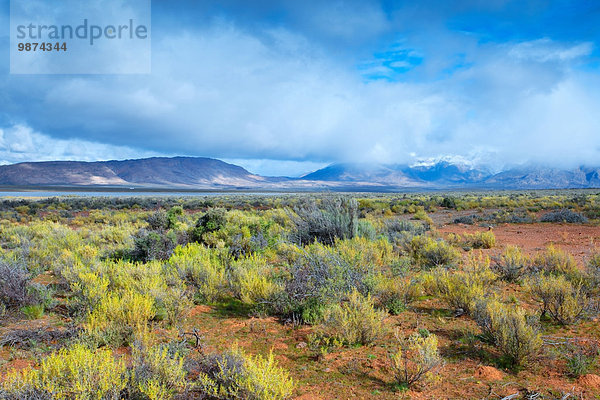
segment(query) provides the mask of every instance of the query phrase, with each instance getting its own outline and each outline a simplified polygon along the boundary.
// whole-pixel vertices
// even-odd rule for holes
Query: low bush
[[[385,221],[384,228],[384,233],[390,242],[402,246],[409,242],[413,237],[425,234],[427,229],[423,223],[414,222],[398,219],[390,219]]]
[[[373,301],[369,295],[365,296],[361,295],[356,289],[347,296],[347,301],[331,306],[324,311],[323,324],[318,328],[327,336],[333,338],[348,345],[360,344],[365,345],[373,343],[376,339],[380,337],[384,331],[384,327],[383,320],[387,317],[387,312],[375,310]]]
[[[301,250],[292,264],[284,271],[281,280],[283,291],[269,303],[273,312],[278,314],[303,316],[308,312],[312,314],[319,313],[325,305],[338,303],[344,294],[352,292],[355,288],[365,295],[368,291],[369,277],[373,272],[373,268],[368,265],[351,263],[345,260],[331,247],[316,243]]]
[[[424,330],[421,332],[415,332],[407,338],[402,338],[398,337],[399,343],[399,348],[391,358],[391,368],[395,382],[399,385],[405,387],[410,387],[420,381],[427,380],[431,380],[439,371],[442,367],[444,363],[438,349],[438,341],[436,336],[428,333]]]
[[[542,316],[549,314],[554,320],[563,325],[567,325],[574,322],[581,317],[586,309],[588,302],[588,298],[582,287],[582,283],[572,283],[563,276],[550,276],[539,275],[528,282],[529,289],[533,296],[541,305]]]
[[[492,298],[488,300],[480,299],[475,306],[472,314],[474,319],[482,330],[484,336],[499,349],[502,355],[502,362],[506,366],[518,369],[524,366],[538,354],[541,348],[542,342],[540,334],[531,318],[530,319],[522,308],[507,306]]]
[[[373,293],[378,305],[386,310],[393,315],[397,315],[406,310],[407,306],[415,300],[421,295],[422,289],[416,281],[408,278],[396,277],[391,278],[384,275],[380,275],[375,279],[375,283],[373,289]]]
[[[408,243],[408,249],[411,256],[415,259],[416,263],[425,268],[429,269],[442,266],[447,267],[455,265],[458,261],[460,257],[460,253],[454,247],[440,239],[438,241],[427,236],[416,236]]]
[[[470,234],[464,234],[464,246],[469,247],[475,249],[490,249],[494,247],[496,243],[496,239],[494,234],[490,231],[483,231]]]
[[[154,316],[156,311],[154,305],[154,301],[149,295],[142,295],[132,291],[129,291],[121,294],[111,293],[102,299],[89,316],[86,326],[86,332],[99,343],[116,347],[126,344],[132,343],[135,336],[144,335],[147,331],[149,322]]]
[[[314,200],[305,202],[294,207],[294,213],[290,213],[290,217],[295,227],[291,235],[292,241],[300,245],[312,244],[315,240],[323,244],[332,245],[336,239],[351,239],[357,235],[358,223],[358,204],[355,199],[341,198],[328,198],[323,198],[320,208]]]
[[[0,302],[7,307],[16,307],[23,306],[32,301],[28,288],[31,276],[26,267],[24,260],[2,258],[0,261]]]
[[[76,345],[69,349],[63,349],[42,360],[38,369],[29,368],[24,370],[10,373],[0,385],[4,391],[7,399],[99,399],[122,399],[128,384],[128,377],[127,368],[124,362],[115,358],[111,351],[104,349],[100,349],[94,352],[82,345]]]
[[[195,226],[190,233],[191,240],[200,243],[204,243],[204,236],[222,229],[226,224],[226,211],[222,208],[210,208],[198,219]]]
[[[587,217],[577,212],[575,212],[569,209],[563,209],[556,211],[552,211],[545,214],[540,218],[540,222],[561,223],[561,222],[568,223],[587,223],[588,221]]]
[[[164,344],[159,345],[147,348],[142,344],[137,342],[133,347],[132,358],[133,369],[132,372],[132,382],[129,386],[130,395],[134,398],[146,398],[152,400],[170,399],[176,394],[185,392],[187,385],[186,377],[187,373],[184,367],[184,360],[183,355]]]
[[[196,362],[199,375],[191,390],[198,392],[202,399],[210,400],[233,399],[279,400],[289,399],[294,388],[294,384],[288,373],[278,366],[271,352],[266,358],[259,356],[247,356],[235,345],[231,351],[220,354],[206,355]]]
[[[250,305],[265,304],[279,292],[283,289],[272,277],[272,268],[265,258],[255,255],[236,260],[230,267],[229,272],[229,282],[233,295],[244,303]]]
[[[532,262],[532,268],[536,271],[547,274],[558,275],[564,275],[568,277],[577,279],[581,277],[581,273],[574,258],[569,254],[551,245],[545,250],[545,251],[536,255]]]
[[[530,260],[525,256],[523,254],[520,248],[516,246],[507,246],[507,247],[495,263],[494,268],[500,277],[500,278],[510,282],[516,282],[523,278],[523,276],[527,274],[530,267]]]
[[[191,243],[184,247],[177,247],[167,262],[170,266],[176,270],[182,280],[186,282],[190,288],[195,289],[191,296],[197,298],[202,302],[213,302],[223,297],[226,293],[227,285],[224,261],[226,257],[221,249],[212,249],[196,243]]]

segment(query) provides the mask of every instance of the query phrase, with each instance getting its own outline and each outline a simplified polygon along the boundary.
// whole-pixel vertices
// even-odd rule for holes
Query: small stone
[[[301,349],[303,349],[307,347],[307,343],[305,342],[299,342],[296,346],[296,348]]]

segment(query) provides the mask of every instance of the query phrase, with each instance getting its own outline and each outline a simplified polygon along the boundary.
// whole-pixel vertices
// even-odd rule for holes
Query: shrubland
[[[333,354],[360,359],[346,368],[353,382],[369,380],[364,364],[378,358],[377,392],[394,397],[395,391],[439,386],[445,363],[489,363],[511,374],[523,369],[535,374],[534,362],[554,355],[546,344],[552,335],[571,335],[594,321],[598,310],[600,256],[591,248],[584,267],[569,253],[553,245],[528,253],[516,246],[504,246],[491,230],[453,235],[438,232],[440,212],[468,212],[468,218],[449,218],[447,223],[532,223],[539,213],[547,223],[594,224],[600,214],[600,199],[596,193],[517,193],[511,194],[479,193],[446,194],[228,196],[177,198],[63,198],[0,201],[0,347],[32,360],[32,365],[20,370],[0,370],[0,399],[94,399],[160,399],[183,398],[226,399],[287,399],[299,394]],[[562,365],[565,379],[597,371],[590,356],[573,352]],[[45,335],[14,324],[51,324]],[[462,347],[458,325],[472,347],[460,353],[454,350]]]

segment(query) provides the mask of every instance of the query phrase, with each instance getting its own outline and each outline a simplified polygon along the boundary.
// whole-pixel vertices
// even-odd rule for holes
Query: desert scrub
[[[406,277],[390,277],[383,274],[373,277],[373,293],[377,303],[381,308],[386,309],[391,315],[397,315],[406,310],[409,304],[422,295],[422,288],[416,280]]]
[[[210,208],[198,219],[194,228],[190,232],[191,240],[200,243],[204,243],[205,235],[207,235],[220,230],[226,226],[226,210],[222,208]]]
[[[86,333],[100,344],[104,344],[116,347],[131,343],[136,335],[143,335],[147,332],[149,323],[154,316],[156,311],[152,297],[131,291],[120,294],[111,293],[104,297],[93,311],[89,314],[86,326]]]
[[[202,398],[211,400],[230,399],[281,400],[290,399],[295,384],[287,372],[278,366],[271,351],[267,357],[257,356],[248,356],[238,347],[234,345],[230,351],[220,354],[207,355],[196,361],[196,366],[199,374],[191,389],[195,392],[199,393]]]
[[[524,255],[519,247],[508,245],[499,258],[495,260],[494,269],[497,272],[501,279],[511,282],[516,282],[520,280],[529,272],[530,264],[530,260]]]
[[[348,345],[356,345],[354,344],[366,345],[371,344],[384,333],[384,320],[387,316],[386,311],[379,311],[375,309],[373,301],[370,295],[363,296],[356,289],[347,296],[347,300],[339,304],[332,305],[325,310],[322,324],[318,330],[322,332],[326,336],[336,339]]]
[[[525,310],[517,306],[508,306],[494,298],[478,301],[472,313],[473,318],[481,329],[483,334],[490,342],[496,346],[502,355],[502,363],[506,366],[516,369],[522,368],[538,354],[541,348],[542,340],[534,321],[526,314]]]
[[[496,243],[496,239],[494,234],[490,231],[484,231],[482,232],[478,232],[471,234],[467,234],[469,233],[463,235],[464,246],[469,247],[475,249],[490,249],[494,247]]]
[[[300,252],[295,254],[295,261],[282,272],[283,276],[281,280],[283,291],[274,299],[270,303],[273,312],[282,315],[296,314],[303,317],[307,312],[312,314],[321,312],[324,306],[338,302],[347,293],[352,292],[354,287],[364,294],[369,291],[369,278],[373,272],[373,268],[368,265],[352,264],[343,259],[334,248],[316,243],[301,249],[296,249]]]
[[[283,288],[272,277],[273,268],[264,257],[256,255],[252,255],[235,261],[231,264],[229,275],[230,276],[229,283],[233,295],[244,303],[250,305],[265,304]]]
[[[423,380],[432,380],[442,367],[444,363],[438,349],[438,341],[436,335],[426,332],[426,330],[414,333],[408,337],[401,337],[397,335],[399,346],[398,350],[391,356],[391,368],[396,384],[401,387],[409,387]]]
[[[176,394],[185,392],[187,385],[186,377],[187,373],[184,367],[184,356],[177,351],[171,348],[166,344],[160,344],[149,348],[140,342],[136,342],[133,347],[132,358],[133,369],[132,378],[132,383],[128,387],[133,398],[139,398],[153,400],[171,399]]]
[[[428,236],[423,235],[421,236],[416,236],[408,243],[407,248],[410,254],[414,259],[416,263],[424,268],[429,269],[442,266],[448,267],[456,264],[460,257],[460,253],[452,246],[441,239],[435,240]]]
[[[564,275],[571,279],[577,279],[581,277],[581,273],[573,257],[569,254],[551,245],[550,244],[545,251],[536,255],[533,260],[532,267],[535,271],[542,272],[546,274],[560,275]]]
[[[407,221],[399,219],[389,219],[384,222],[384,227],[383,232],[390,242],[402,246],[408,243],[413,237],[425,234],[427,229],[424,224],[417,222]]]
[[[27,268],[24,260],[16,258],[2,258],[0,261],[0,302],[7,307],[13,307],[24,306],[32,301],[28,288],[31,280],[31,276]]]
[[[338,197],[338,198],[327,197],[322,199],[320,206],[313,200],[305,201],[297,205],[289,215],[294,225],[294,228],[290,235],[290,239],[295,243],[302,245],[313,243],[315,240],[324,244],[332,245],[336,239],[351,239],[357,235],[358,223],[358,203],[355,199]]]
[[[563,325],[567,325],[574,322],[581,317],[585,311],[588,304],[588,297],[582,287],[582,283],[572,282],[568,280],[563,276],[541,275],[531,278],[528,282],[528,287],[530,292],[536,300],[540,303],[542,316],[547,314],[557,322]]]
[[[375,269],[380,269],[385,266],[393,264],[396,260],[396,256],[394,253],[393,246],[385,239],[370,240],[362,237],[356,237],[356,238],[344,240],[336,240],[334,248],[342,259],[346,262],[352,265],[366,265],[371,266]]]
[[[587,217],[577,212],[567,209],[560,209],[562,210],[552,211],[545,214],[540,218],[540,222],[561,223],[561,222],[568,223],[587,223],[588,221]]]
[[[222,250],[209,248],[199,244],[191,243],[184,247],[177,247],[167,263],[177,271],[181,279],[187,283],[189,287],[194,288],[195,292],[191,294],[202,302],[213,302],[222,298],[226,292],[227,284],[225,270],[224,260],[226,256]]]
[[[586,265],[587,271],[591,281],[593,281],[597,286],[600,285],[600,252],[596,251],[591,256]]]
[[[430,273],[423,275],[424,285],[432,294],[439,297],[451,308],[455,310],[460,314],[470,314],[478,300],[486,296],[490,290],[490,285],[495,278],[495,274],[489,269],[489,258],[480,256],[478,257],[473,255],[468,260],[463,270],[453,271],[439,268]]]
[[[29,368],[24,370],[10,373],[2,384],[2,388],[9,399],[39,398],[44,399],[74,399],[78,400],[97,399],[121,399],[128,384],[128,377],[127,368],[124,362],[115,358],[110,350],[104,349],[93,351],[82,345],[76,345],[69,349],[64,349],[43,359],[38,369]]]

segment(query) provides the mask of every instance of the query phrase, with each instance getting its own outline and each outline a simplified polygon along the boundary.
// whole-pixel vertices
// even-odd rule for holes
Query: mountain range
[[[215,159],[196,157],[155,157],[134,160],[86,162],[70,161],[27,162],[0,166],[0,185],[11,186],[121,187],[134,188],[169,188],[211,190],[360,190],[378,191],[454,189],[551,189],[574,188],[600,188],[600,168],[584,167],[569,170],[531,166],[512,169],[500,172],[492,172],[486,169],[443,161],[425,165],[389,165],[356,163],[334,164],[297,178],[281,177],[267,177],[253,174],[241,167]]]

